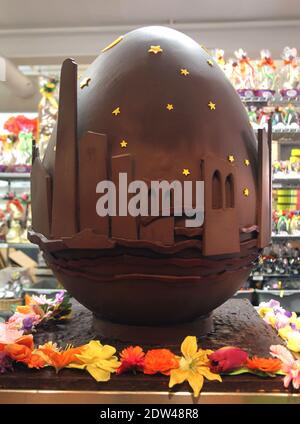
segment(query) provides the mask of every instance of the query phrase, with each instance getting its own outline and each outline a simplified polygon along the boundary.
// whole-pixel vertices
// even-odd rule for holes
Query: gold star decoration
[[[174,109],[174,108],[173,104],[169,104],[169,102],[166,107],[166,109],[170,111]]]
[[[122,140],[120,143],[121,148],[126,148],[128,144],[129,143],[125,140]]]
[[[182,173],[185,177],[186,176],[190,175],[190,173],[189,169],[183,169]]]
[[[121,113],[120,108],[121,107],[117,107],[116,109],[112,111],[112,114],[116,116],[120,114]]]
[[[247,159],[245,159],[244,162],[245,166],[249,166],[250,165],[250,161]]]
[[[228,155],[228,157],[227,158],[230,163],[233,163],[235,161],[235,157],[232,155]]]
[[[249,189],[248,188],[244,188],[243,191],[243,195],[247,197],[249,196]]]
[[[209,110],[215,110],[216,108],[216,104],[211,101],[208,103],[208,107],[211,109]]]
[[[189,75],[189,72],[186,68],[182,68],[180,72],[182,73],[180,74],[186,76]]]
[[[113,47],[123,40],[124,36],[119,36],[119,37],[103,49],[101,51],[102,53],[105,52]]]
[[[210,59],[208,59],[207,62],[208,65],[212,67],[213,67],[214,64],[212,60]]]
[[[80,88],[82,89],[89,86],[89,84],[91,80],[91,78],[89,77],[85,77],[80,83]]]
[[[163,51],[163,49],[159,46],[161,45],[154,46],[152,44],[148,50],[149,53],[154,53],[156,55],[158,53],[164,52]]]

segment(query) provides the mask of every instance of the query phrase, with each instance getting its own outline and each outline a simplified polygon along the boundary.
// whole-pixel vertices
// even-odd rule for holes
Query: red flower
[[[223,347],[214,352],[208,356],[211,362],[210,368],[212,372],[217,373],[222,373],[236,369],[240,367],[246,363],[248,359],[248,353],[239,348],[233,347]]]
[[[119,368],[117,369],[116,373],[119,375],[123,373],[131,370],[136,371],[136,370],[141,371],[143,371],[144,365],[144,360],[145,354],[140,346],[129,346],[129,347],[123,350],[120,355],[121,364]]]

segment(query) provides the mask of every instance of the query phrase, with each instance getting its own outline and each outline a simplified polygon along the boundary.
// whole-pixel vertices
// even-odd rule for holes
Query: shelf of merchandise
[[[12,243],[0,242],[0,248],[7,248],[7,249],[11,248],[20,249],[38,249],[38,246],[30,243]]]
[[[300,281],[300,273],[298,274],[274,274],[262,273],[264,274],[251,275],[250,273],[250,278],[254,281],[263,281],[264,279],[275,278],[281,279],[285,278],[292,279],[299,279]]]
[[[6,172],[1,172],[0,175],[0,181],[8,181],[9,183],[13,181],[25,181],[29,183],[30,181],[30,173],[7,172]],[[38,246],[35,245],[30,243],[18,243],[0,242],[0,248],[4,249],[8,249],[12,248],[17,249],[33,249],[37,250]]]
[[[299,177],[295,177],[293,178],[289,177],[277,178],[273,178],[272,181],[272,188],[275,189],[286,188],[291,189],[295,189],[300,188],[300,175]]]
[[[30,173],[9,173],[3,172],[5,173],[0,173],[0,180],[10,181],[13,180],[29,180],[30,178]]]
[[[275,241],[300,241],[300,235],[286,234],[287,235],[277,234],[272,234],[272,240]]]
[[[277,94],[276,95],[267,97],[257,96],[248,97],[244,97],[240,96],[241,101],[246,105],[251,105],[251,104],[255,105],[270,106],[285,106],[291,103],[295,106],[300,106],[300,97],[289,98],[283,97]]]
[[[275,130],[275,128],[272,132],[272,139],[273,141],[277,141],[282,143],[291,144],[294,142],[300,142],[300,129],[296,130],[286,130],[288,129],[280,130]]]
[[[54,275],[51,269],[47,268],[42,268],[38,267],[40,268],[36,268],[34,271],[35,276],[52,276]]]

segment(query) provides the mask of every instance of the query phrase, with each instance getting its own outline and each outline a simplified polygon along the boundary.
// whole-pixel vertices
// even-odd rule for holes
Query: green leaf
[[[230,375],[238,375],[242,374],[249,373],[250,370],[248,368],[244,367],[242,367],[227,373],[225,373],[223,374]]]
[[[276,374],[282,375],[286,375],[279,371],[273,374],[271,373],[266,373],[262,371],[257,370],[253,370],[246,367],[243,367],[232,371],[228,373],[224,373],[224,374],[233,376],[235,375],[239,375],[247,373],[251,374],[256,375],[263,378],[269,377],[273,378],[277,375]]]

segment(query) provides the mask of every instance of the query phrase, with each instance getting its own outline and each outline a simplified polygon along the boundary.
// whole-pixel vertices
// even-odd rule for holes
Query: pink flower
[[[32,295],[31,299],[37,304],[40,305],[50,305],[52,304],[52,300],[47,298],[46,295],[42,295],[36,296],[38,295]]]
[[[248,353],[239,348],[229,346],[231,347],[224,347],[219,349],[208,356],[208,357],[211,362],[210,368],[212,372],[217,373],[217,374],[227,372],[238,368],[245,364],[248,358]]]
[[[21,331],[11,328],[5,323],[0,323],[0,344],[11,344],[15,343],[17,339],[18,339],[23,335],[23,331]]]
[[[282,366],[282,370],[286,375],[284,378],[284,387],[287,388],[292,381],[292,384],[295,389],[299,389],[300,385],[300,359],[296,360],[291,353],[287,348],[281,345],[274,345],[270,347],[270,351],[273,356],[281,360],[283,364]]]
[[[10,329],[23,330],[25,329],[28,330],[35,326],[41,321],[41,317],[33,312],[28,314],[24,314],[19,312],[15,312],[10,318],[7,323]],[[32,327],[28,328],[28,322],[29,318],[31,322],[31,326]],[[26,325],[27,322],[27,327]]]

